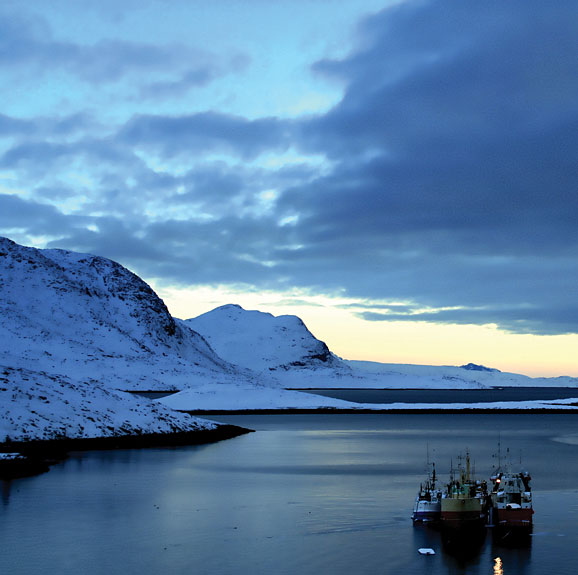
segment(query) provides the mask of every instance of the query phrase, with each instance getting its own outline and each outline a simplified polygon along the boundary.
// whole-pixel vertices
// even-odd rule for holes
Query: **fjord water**
[[[578,424],[572,414],[461,415],[457,414],[421,415],[325,415],[220,416],[220,420],[252,428],[257,432],[214,444],[173,449],[152,449],[77,453],[42,476],[4,482],[0,523],[0,573],[21,574],[192,574],[415,574],[575,574],[578,560]],[[446,479],[451,460],[469,448],[479,478],[489,478],[500,436],[503,454],[509,445],[513,460],[521,460],[533,476],[535,521],[530,547],[506,548],[493,544],[490,530],[478,554],[458,558],[444,550],[437,531],[412,527],[410,517],[414,496],[424,473],[427,446],[442,479]],[[419,547],[432,547],[437,553],[433,556],[418,555]]]
[[[322,389],[306,390],[310,393],[350,401],[364,403],[476,403],[547,400],[573,398],[578,395],[578,389],[570,387],[501,387],[501,388],[467,389],[345,389]]]

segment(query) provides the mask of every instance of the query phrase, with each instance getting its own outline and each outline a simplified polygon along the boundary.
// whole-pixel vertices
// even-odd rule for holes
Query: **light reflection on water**
[[[577,446],[552,440],[577,433],[572,415],[506,416],[480,415],[377,415],[289,416],[234,416],[218,418],[260,431],[208,446],[77,454],[45,475],[3,484],[3,505],[0,526],[0,573],[114,574],[121,573],[283,574],[341,575],[379,573],[492,575],[500,558],[501,573],[526,575],[574,573],[577,557],[574,541],[578,533]],[[490,532],[474,556],[453,554],[444,549],[438,531],[411,526],[410,515],[416,489],[423,478],[426,442],[442,479],[446,477],[450,459],[468,447],[476,461],[478,476],[489,477],[499,431],[504,445],[521,454],[534,479],[535,527],[531,545],[525,548],[506,548],[495,545]],[[435,556],[418,555],[419,547],[435,548]]]

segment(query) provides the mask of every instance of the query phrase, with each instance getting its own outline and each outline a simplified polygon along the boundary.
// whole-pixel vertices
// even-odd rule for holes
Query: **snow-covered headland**
[[[145,282],[118,264],[106,259],[59,250],[40,250],[24,247],[4,238],[0,240],[0,451],[30,450],[35,442],[76,441],[84,446],[116,444],[129,445],[209,441],[237,434],[243,431],[178,412],[162,404],[127,393],[123,390],[154,389],[182,389],[187,381],[233,382],[243,375],[214,353],[203,338],[170,316],[164,304]]]
[[[164,303],[144,281],[120,265],[104,258],[61,250],[40,250],[22,246],[0,237],[0,448],[5,451],[16,442],[142,438],[219,431],[219,425],[184,413],[193,411],[359,409],[388,410],[394,405],[360,404],[294,391],[315,388],[404,388],[473,389],[509,386],[578,386],[577,378],[535,379],[476,366],[417,366],[348,361],[336,357],[296,316],[275,316],[229,304],[197,317],[183,321],[171,317]],[[157,401],[136,397],[128,391],[172,391],[176,393]]]

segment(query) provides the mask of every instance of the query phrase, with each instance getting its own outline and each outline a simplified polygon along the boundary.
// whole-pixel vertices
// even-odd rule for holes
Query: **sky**
[[[396,363],[455,365],[471,362],[528,375],[578,375],[578,11],[574,0],[485,0],[217,0],[4,0],[0,5],[0,234],[25,245],[87,252],[117,260],[151,284],[176,317],[191,318],[228,302],[274,314],[297,314],[340,357]]]

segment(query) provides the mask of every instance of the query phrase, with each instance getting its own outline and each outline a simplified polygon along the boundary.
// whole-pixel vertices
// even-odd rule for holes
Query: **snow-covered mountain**
[[[181,389],[183,378],[216,378],[235,373],[235,369],[215,354],[203,338],[181,322],[172,318],[163,302],[143,280],[120,265],[104,258],[61,250],[40,250],[24,247],[2,237],[0,241],[0,339],[0,365],[58,374],[95,381],[117,389]]]
[[[264,378],[255,372],[221,358],[205,339],[184,322],[171,317],[164,303],[143,280],[120,265],[105,258],[61,250],[40,250],[19,245],[6,238],[0,238],[0,420],[0,444],[8,437],[17,440],[63,437],[75,438],[152,433],[167,433],[213,427],[211,422],[202,423],[188,415],[175,412],[163,404],[133,397],[118,390],[186,390],[186,401],[181,401],[177,393],[170,401],[178,410],[227,409],[230,402],[237,405],[241,397],[246,406],[254,402],[260,391],[267,390],[271,405],[281,408],[294,403],[295,392],[285,391],[278,381]],[[302,398],[311,407],[341,405],[338,400]],[[327,354],[327,365],[335,362],[326,347],[318,341],[316,355]],[[311,357],[312,363],[322,359]]]
[[[276,316],[254,310],[248,311],[237,305],[228,304],[217,308],[198,317],[186,320],[185,324],[204,336],[219,356],[234,364],[260,372],[264,370],[272,371],[299,368],[344,368],[345,364],[329,350],[326,344],[313,336],[299,317],[290,315]]]
[[[21,246],[5,238],[0,238],[0,442],[9,437],[13,440],[96,437],[211,429],[215,425],[173,411],[165,406],[142,398],[138,399],[116,390],[182,389],[192,382],[225,384],[251,381],[243,373],[218,357],[203,338],[181,322],[172,318],[164,304],[145,282],[118,264],[103,258],[60,250],[39,250]]]

